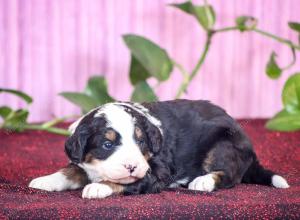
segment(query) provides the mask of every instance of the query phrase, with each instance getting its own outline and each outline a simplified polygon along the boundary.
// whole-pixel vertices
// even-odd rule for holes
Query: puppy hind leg
[[[252,161],[248,161],[247,157],[241,155],[244,153],[234,148],[233,144],[229,141],[220,141],[215,144],[207,154],[203,162],[202,167],[203,171],[207,173],[206,175],[198,177],[191,182],[189,188],[204,191],[210,191],[215,190],[221,188],[228,188],[233,187],[236,183],[240,183],[242,178],[243,174],[248,166],[247,164]]]
[[[224,172],[220,171],[215,171],[202,176],[197,177],[192,181],[189,183],[188,188],[188,189],[193,190],[203,191],[206,192],[210,192],[216,189],[218,186],[221,180],[222,176],[224,176]]]

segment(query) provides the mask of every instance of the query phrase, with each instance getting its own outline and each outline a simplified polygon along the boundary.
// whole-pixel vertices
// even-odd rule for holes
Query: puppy
[[[92,110],[70,126],[71,136],[66,140],[65,151],[70,160],[69,165],[53,174],[34,179],[30,182],[29,187],[50,191],[58,191],[78,189],[83,187],[82,198],[103,198],[115,194],[122,194],[127,195],[132,194],[157,193],[166,188],[186,187],[191,190],[210,192],[217,189],[229,188],[239,183],[248,183],[268,185],[278,188],[289,188],[288,183],[284,178],[261,166],[254,152],[250,141],[241,128],[224,110],[206,101],[177,100],[173,101],[146,103],[140,104],[136,103],[122,102],[109,103]]]

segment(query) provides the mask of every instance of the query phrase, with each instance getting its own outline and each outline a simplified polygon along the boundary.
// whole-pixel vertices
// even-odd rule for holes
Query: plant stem
[[[176,61],[172,59],[173,60],[171,60],[174,66],[178,68],[178,69],[182,74],[185,79],[186,76],[187,78],[189,74],[188,73],[181,64],[177,63]]]
[[[56,118],[47,122],[43,123],[42,126],[44,128],[48,128],[52,127],[57,124],[63,122],[68,119],[74,118],[78,118],[81,116],[73,115],[67,115],[69,116],[65,116],[61,118]]]
[[[300,50],[300,46],[295,44],[289,40],[281,37],[279,37],[275,35],[259,29],[255,28],[253,29],[249,29],[244,31],[253,31],[260,34],[264,36],[266,36],[275,40],[279,42],[287,45],[298,50]],[[232,27],[227,27],[219,29],[213,30],[213,33],[217,33],[230,31],[234,30],[238,30],[240,29],[236,26],[230,26]]]
[[[231,27],[227,27],[219,29],[213,30],[213,33],[226,32],[227,31],[238,30],[240,29],[236,26],[229,26]]]
[[[28,124],[24,125],[24,128],[30,130],[41,130],[46,131],[52,133],[68,136],[70,134],[68,130],[60,128],[55,127],[51,127],[45,128],[41,125],[33,124]]]
[[[282,43],[287,45],[298,50],[300,50],[300,46],[298,45],[293,44],[291,41],[284,38],[279,37],[273,34],[266,32],[262,30],[258,29],[254,28],[256,29],[253,29],[253,31],[262,35],[266,36],[275,40]]]
[[[184,77],[184,78],[181,84],[175,97],[175,99],[177,99],[181,97],[181,96],[186,90],[188,86],[193,79],[196,75],[205,60],[207,53],[209,49],[212,37],[215,33],[227,32],[228,31],[239,30],[239,27],[235,26],[229,26],[231,27],[227,27],[214,30],[211,30],[207,32],[207,39],[205,45],[205,47],[197,64],[193,70],[191,74],[188,74],[181,65],[176,62],[176,61],[172,60],[173,64],[181,71]],[[249,29],[244,31],[253,31],[262,35],[273,39],[281,43],[288,45],[292,50],[299,50],[300,50],[300,45],[296,45],[291,41],[287,39],[283,38],[259,29],[255,28],[254,28]],[[284,69],[290,68],[295,62],[295,55],[294,51],[293,52],[293,59],[292,63],[285,68]]]
[[[288,69],[293,66],[296,62],[296,56],[295,49],[292,47],[291,46],[293,57],[293,59],[290,64],[285,67],[282,68],[283,72],[284,71]]]
[[[177,99],[181,97],[181,96],[186,90],[189,84],[193,79],[196,75],[203,63],[205,59],[211,43],[211,39],[213,35],[212,32],[208,32],[207,34],[207,38],[205,43],[205,47],[202,53],[198,62],[193,70],[190,75],[188,74],[184,77],[183,81],[175,97]]]

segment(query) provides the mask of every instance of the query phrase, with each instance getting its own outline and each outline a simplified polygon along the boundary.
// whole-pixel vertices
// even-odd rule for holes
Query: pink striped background
[[[204,33],[193,18],[165,4],[182,1],[160,0],[26,0],[0,0],[0,87],[4,87],[24,90],[34,97],[34,103],[31,107],[31,121],[40,121],[49,119],[54,116],[61,116],[79,112],[78,109],[57,95],[60,91],[78,91],[82,90],[89,76],[96,74],[104,75],[109,79],[109,92],[119,100],[127,100],[130,96],[132,89],[127,77],[129,65],[129,53],[122,40],[121,35],[127,33],[133,33],[145,36],[158,43],[167,50],[171,57],[175,59],[189,70],[193,68],[201,52],[204,40]],[[189,88],[186,98],[195,99],[208,99],[224,107],[229,113],[238,118],[243,117],[269,117],[281,108],[280,95],[283,83],[290,73],[300,70],[300,60],[296,63],[295,67],[283,75],[280,80],[274,81],[267,78],[264,72],[265,65],[272,50],[277,51],[279,63],[284,66],[291,61],[290,49],[254,33],[246,33],[232,32],[216,35],[204,66]],[[289,39],[297,40],[297,35],[286,26],[288,21],[300,21],[300,5],[298,0],[242,0],[228,1],[211,0],[217,14],[217,20],[216,27],[222,27],[234,24],[234,18],[240,15],[251,15],[258,18],[260,28]],[[170,81],[158,87],[156,91],[162,100],[173,99],[182,76],[175,70]],[[0,94],[0,105],[20,106],[22,102],[11,96]],[[203,1],[193,1],[198,4]]]

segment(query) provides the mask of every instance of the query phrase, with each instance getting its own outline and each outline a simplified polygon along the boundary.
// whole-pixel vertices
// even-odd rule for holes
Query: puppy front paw
[[[97,198],[104,198],[109,196],[113,194],[113,191],[111,187],[105,184],[97,183],[92,183],[87,185],[86,185],[83,190],[82,194],[82,198],[86,198],[90,199]]]
[[[29,187],[37,189],[39,189],[47,191],[62,191],[66,189],[67,188],[66,179],[66,178],[62,173],[58,172],[50,175],[39,177],[34,179],[29,183]]]

